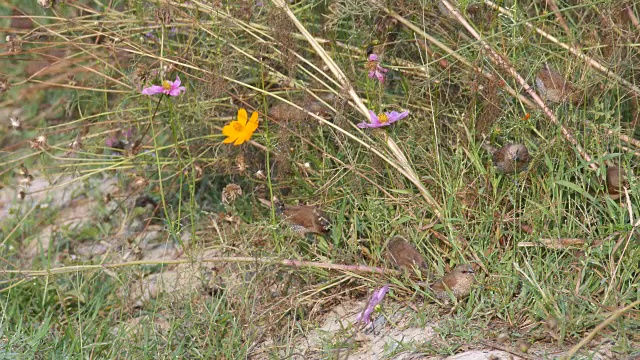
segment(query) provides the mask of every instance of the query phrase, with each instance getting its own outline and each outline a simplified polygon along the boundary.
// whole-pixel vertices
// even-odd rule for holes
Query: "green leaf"
[[[575,184],[575,183],[564,180],[557,180],[555,183],[558,185],[564,186],[584,196],[592,201],[596,201],[597,199],[586,191],[586,190],[582,188]]]

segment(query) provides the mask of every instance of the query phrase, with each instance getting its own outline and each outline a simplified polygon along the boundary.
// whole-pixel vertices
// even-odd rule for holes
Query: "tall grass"
[[[2,120],[0,152],[0,264],[4,271],[0,280],[0,354],[8,358],[199,358],[284,357],[306,351],[307,357],[324,358],[359,349],[351,332],[331,334],[306,350],[300,340],[338,305],[365,298],[369,289],[389,281],[395,286],[387,301],[407,304],[418,311],[411,321],[434,324],[440,340],[416,345],[413,350],[434,354],[453,354],[503,333],[562,353],[597,329],[597,337],[587,348],[611,338],[619,355],[638,349],[638,307],[631,308],[602,329],[595,328],[617,309],[639,300],[638,189],[637,181],[639,68],[638,39],[640,4],[632,2],[518,2],[460,1],[460,18],[434,2],[414,1],[103,1],[82,0],[42,7],[36,2],[8,1],[0,9],[6,41],[2,56]],[[433,273],[441,274],[460,262],[477,263],[479,284],[449,315],[428,299],[427,289],[402,276],[349,271],[339,266],[287,267],[280,260],[301,260],[318,264],[392,266],[384,261],[384,242],[395,233],[408,237],[424,255]],[[317,204],[330,214],[334,225],[327,237],[301,238],[286,230],[276,213],[259,202],[275,196],[287,203]],[[545,62],[553,66],[583,94],[583,105],[560,104],[546,107],[529,87]],[[514,176],[497,173],[480,143],[525,143],[534,158],[527,171]],[[235,119],[239,108],[259,112],[260,126],[250,141],[238,146],[223,144],[222,128]],[[616,164],[627,170],[628,192],[617,201],[602,193],[606,165]],[[409,110],[410,115],[388,127],[362,130],[355,125],[368,120],[368,109],[376,112]],[[181,96],[143,96],[142,89],[179,75],[186,90]],[[383,83],[368,77],[370,52],[380,56],[380,66],[390,69]],[[208,258],[256,257],[264,262],[207,261]],[[550,319],[558,319],[557,334],[550,335],[543,325]]]

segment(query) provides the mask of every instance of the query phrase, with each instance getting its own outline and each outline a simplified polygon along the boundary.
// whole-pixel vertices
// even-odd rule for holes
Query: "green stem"
[[[132,148],[132,150],[133,150],[137,149],[140,145],[144,137],[145,137],[149,130],[154,120],[158,110],[160,104],[165,95],[163,92],[156,105],[155,109],[147,126],[141,137],[135,142]]]

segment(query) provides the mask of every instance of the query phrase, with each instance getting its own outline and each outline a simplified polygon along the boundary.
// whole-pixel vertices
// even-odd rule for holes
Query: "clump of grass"
[[[275,2],[98,2],[88,0],[45,7],[14,1],[1,10],[7,35],[0,86],[5,117],[13,126],[0,128],[0,199],[3,269],[1,326],[6,354],[80,354],[91,357],[202,357],[283,356],[299,352],[299,339],[339,303],[366,297],[367,289],[388,278],[317,267],[294,268],[271,263],[207,262],[202,257],[249,257],[384,266],[383,244],[393,234],[402,234],[416,244],[436,274],[462,262],[476,262],[481,269],[478,287],[449,317],[424,304],[424,287],[397,286],[395,300],[411,303],[424,314],[438,314],[440,341],[415,347],[427,353],[450,354],[481,344],[485,327],[562,351],[579,342],[614,310],[637,301],[638,268],[637,147],[638,50],[629,45],[637,41],[637,5],[562,6],[554,13],[534,2],[505,11],[486,4],[461,2],[458,8],[479,26],[481,39],[530,83],[544,62],[551,63],[584,92],[584,105],[559,104],[546,113],[537,108],[503,64],[496,63],[454,16],[444,17],[435,5],[426,12],[414,2],[392,1],[293,2],[285,11]],[[275,196],[293,202],[318,204],[332,216],[334,225],[327,238],[299,239],[286,232],[274,211],[260,206],[258,200]],[[486,139],[499,144],[516,141],[526,144],[535,156],[528,170],[514,177],[497,174],[479,143]],[[196,264],[188,291],[164,288],[146,301],[131,301],[124,290],[160,272],[170,272],[189,262]],[[251,141],[236,147],[222,144],[222,127],[234,120],[239,107],[260,112],[260,126]],[[598,331],[599,337],[613,339],[620,354],[637,347],[637,307]],[[628,169],[630,193],[619,201],[588,193],[602,182],[606,162]],[[410,117],[381,130],[358,130],[368,111],[410,110]],[[188,89],[178,97],[147,97],[139,94],[143,88],[178,76]],[[316,344],[322,354],[335,354],[335,348],[357,350],[349,331]],[[381,56],[380,65],[390,69],[383,84],[367,76],[367,55],[372,51]],[[556,238],[580,239],[580,248],[541,246]],[[546,336],[542,330],[549,316],[558,320],[557,336]],[[578,57],[562,49],[564,45],[583,44]],[[91,256],[80,255],[79,247],[96,246]],[[67,207],[80,209],[70,217]],[[541,29],[556,38],[540,36]],[[572,132],[562,134],[560,124]]]

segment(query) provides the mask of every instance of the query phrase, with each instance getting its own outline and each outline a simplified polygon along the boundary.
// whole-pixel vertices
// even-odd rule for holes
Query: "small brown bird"
[[[321,101],[311,96],[308,96],[297,101],[304,110],[299,109],[288,103],[284,102],[278,102],[271,107],[268,113],[269,117],[273,118],[279,121],[286,122],[299,122],[311,119],[313,117],[308,114],[309,113],[315,114],[325,119],[331,116],[330,109],[325,106]],[[333,95],[321,94],[321,98],[326,102],[333,101],[334,99]]]
[[[331,227],[331,223],[326,213],[316,206],[303,205],[293,206],[289,206],[274,197],[273,204],[275,208],[276,214],[285,220],[293,231],[303,236],[314,233],[322,235],[328,233]],[[262,204],[268,207],[272,207],[272,202],[265,199],[258,199]]]
[[[623,188],[629,186],[627,179],[625,170],[615,165],[610,165],[612,166],[607,166],[606,175],[604,183],[604,191],[601,189],[590,189],[589,192],[592,196],[596,196],[601,195],[605,193],[614,200],[620,199],[623,193]],[[602,182],[599,183],[602,185]]]
[[[516,173],[526,169],[530,161],[530,157],[527,147],[521,144],[515,144],[509,143],[499,149],[496,148],[486,143],[482,143],[482,147],[492,155],[493,163],[500,172],[507,173]]]
[[[440,279],[433,283],[430,287],[437,299],[446,303],[450,299],[448,291],[452,293],[457,300],[467,297],[470,293],[471,288],[475,281],[474,273],[476,273],[470,264],[463,264],[455,267],[452,271],[445,275]]]
[[[315,206],[302,205],[298,206],[287,206],[280,202],[281,203],[276,203],[276,213],[282,217],[285,221],[289,223],[290,228],[295,232],[303,236],[310,233],[321,234],[325,234],[329,232],[331,224],[326,213],[319,208]]]
[[[287,103],[280,102],[272,106],[268,112],[268,116],[275,119],[279,121],[288,122],[296,121],[297,122],[302,121],[308,119],[308,114],[304,111],[293,106]]]
[[[558,327],[559,323],[557,318],[556,317],[552,315],[548,315],[548,316],[545,322],[544,327],[548,334],[553,338],[558,341],[562,341],[561,340],[558,334]]]
[[[582,97],[572,84],[564,79],[564,77],[559,73],[553,70],[546,63],[543,68],[537,73],[535,80],[537,89],[542,98],[552,103],[560,103],[564,102],[568,99],[572,104],[577,105],[582,101]]]
[[[427,265],[424,259],[417,249],[412,245],[402,236],[396,235],[388,242],[387,249],[386,258],[396,266],[410,271],[414,271],[414,268],[423,269],[427,269]]]
[[[606,189],[610,197],[615,200],[619,199],[622,195],[623,187],[628,187],[628,184],[626,180],[626,174],[625,170],[617,166],[613,165],[607,167],[606,178]]]

